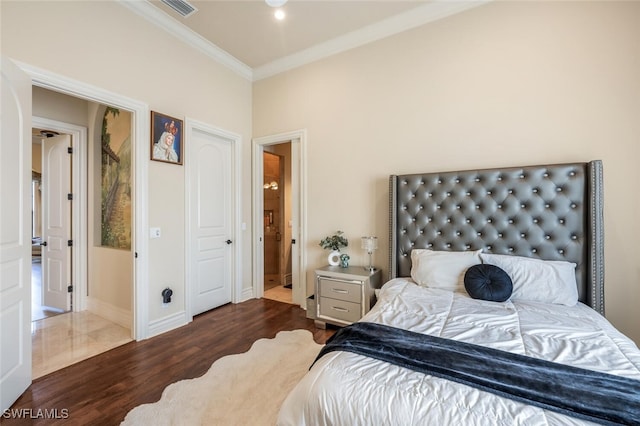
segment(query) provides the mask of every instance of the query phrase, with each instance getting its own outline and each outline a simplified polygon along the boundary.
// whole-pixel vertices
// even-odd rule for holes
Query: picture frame
[[[153,111],[151,111],[151,129],[150,152],[151,160],[173,164],[182,165],[184,153],[183,120]]]

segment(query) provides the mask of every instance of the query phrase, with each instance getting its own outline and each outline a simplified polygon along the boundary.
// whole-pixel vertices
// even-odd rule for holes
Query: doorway
[[[264,298],[275,300],[287,303],[292,303],[292,276],[291,247],[292,243],[291,232],[291,142],[271,145],[264,148],[263,157],[263,189],[264,217],[263,233],[264,237]]]
[[[34,114],[31,125],[51,136],[41,138],[44,147],[66,137],[55,150],[42,150],[40,154],[32,155],[32,167],[36,166],[44,178],[43,193],[41,199],[43,245],[40,249],[44,276],[42,282],[45,290],[54,289],[53,301],[43,303],[63,311],[78,312],[88,310],[133,331],[133,314],[131,310],[134,288],[133,259],[133,197],[137,194],[133,187],[132,146],[133,114],[125,108],[117,108],[46,88],[32,87]],[[66,118],[67,122],[42,117],[57,116],[60,109],[67,111],[61,118]],[[73,121],[85,123],[86,127],[69,124]],[[55,249],[67,257],[54,257]]]
[[[85,122],[86,128],[60,121],[34,116],[32,134],[32,157],[33,181],[32,236],[32,300],[32,373],[34,378],[131,341],[133,336],[133,314],[125,307],[132,304],[133,290],[133,274],[125,271],[133,269],[131,237],[132,223],[131,152],[132,114],[128,111],[111,107],[42,88],[33,87],[33,111],[42,115],[56,115],[55,107],[65,106],[68,121]],[[103,296],[115,289],[116,294],[125,296],[121,302]],[[102,274],[95,272],[109,269],[119,271]],[[80,118],[73,111],[84,111]],[[55,252],[56,248],[63,253],[62,257]]]
[[[305,164],[306,142],[306,129],[253,139],[253,218],[256,240],[253,246],[254,288],[254,297],[259,298],[266,297],[272,275],[277,288],[285,290],[285,286],[291,286],[291,300],[287,302],[306,308],[307,281],[304,270],[305,258],[304,244],[306,232]],[[280,174],[276,183],[278,191],[274,190],[269,176],[277,174],[264,169],[272,167],[264,163],[270,159],[279,158],[278,170]],[[285,214],[278,214],[276,225],[276,207],[268,208],[270,198],[278,192],[283,193],[278,200],[278,209]],[[265,266],[274,256],[279,260],[275,267]]]
[[[31,219],[32,227],[32,254],[40,254],[40,267],[47,254],[44,250],[52,248],[45,237],[47,225],[44,220],[45,213],[49,210],[64,210],[65,219],[62,219],[62,213],[56,213],[56,219],[69,228],[63,232],[68,236],[62,240],[65,247],[72,239],[72,246],[68,248],[68,258],[65,262],[66,271],[60,269],[56,271],[59,281],[57,288],[61,292],[60,296],[64,298],[59,307],[52,302],[43,303],[62,311],[79,311],[85,308],[86,262],[87,245],[86,238],[87,231],[86,220],[86,162],[87,128],[34,115],[32,119],[31,139],[32,145],[32,193],[41,194],[35,196]],[[62,141],[64,154],[56,157],[59,163],[52,168],[49,160],[43,160],[43,140],[52,140],[61,136],[69,139]],[[48,192],[46,181],[49,173],[54,173],[55,177],[58,203],[52,208],[47,201],[52,197]],[[43,89],[33,87],[34,105],[38,106]],[[33,188],[35,173],[39,175],[38,190]],[[76,291],[69,293],[67,286],[75,284]],[[75,200],[67,201],[69,196],[75,194]],[[36,275],[46,285],[46,279]],[[66,275],[62,279],[61,274]]]
[[[134,207],[132,213],[132,251],[127,254],[135,259],[132,263],[133,271],[117,271],[132,277],[133,292],[131,309],[125,312],[118,310],[111,311],[114,316],[123,318],[129,325],[133,339],[140,340],[146,339],[151,333],[148,317],[149,307],[149,286],[148,279],[149,257],[149,243],[145,232],[148,228],[148,198],[146,188],[148,188],[148,145],[150,134],[150,116],[148,104],[78,81],[65,77],[25,64],[20,64],[19,69],[30,81],[30,89],[42,88],[69,96],[75,99],[91,101],[128,111],[132,114],[131,122],[132,126],[131,133],[132,202]],[[85,251],[79,256],[86,256],[89,245],[87,241],[87,215],[78,215],[74,212],[72,228],[77,241],[77,251]],[[73,179],[74,193],[85,193],[96,190],[90,181]],[[86,281],[88,274],[86,262],[74,262],[72,266],[73,276]],[[74,292],[74,309],[85,310],[86,298],[79,292]],[[68,126],[69,130],[61,129],[62,132],[81,135],[87,141],[87,129],[76,126]],[[82,150],[87,147],[80,143],[72,155],[87,159],[88,154]],[[77,162],[78,166],[72,173],[87,174],[86,163]],[[86,183],[87,187],[74,187]],[[42,127],[52,128],[47,125]]]
[[[71,305],[71,295],[66,288],[70,281],[64,276],[69,274],[71,247],[65,248],[65,252],[61,257],[59,252],[53,256],[49,256],[47,250],[51,239],[46,231],[51,225],[49,202],[51,198],[51,186],[58,192],[63,190],[71,194],[71,163],[70,156],[66,153],[62,161],[57,161],[49,156],[52,146],[59,144],[70,146],[71,138],[68,134],[62,136],[57,132],[52,130],[32,128],[32,170],[31,193],[31,223],[32,259],[31,266],[32,300],[32,322],[51,317],[70,311]],[[70,205],[70,200],[69,205],[56,209],[58,214],[64,217],[54,218],[58,224],[57,228],[63,229],[68,239],[72,239]],[[57,179],[50,179],[48,175],[54,172],[62,177]],[[52,284],[43,273],[53,272]],[[64,285],[66,291],[58,297],[59,289],[60,285]],[[48,142],[52,138],[59,138],[58,142]],[[65,167],[64,171],[58,170],[52,171],[52,166],[57,169]],[[64,187],[60,188],[59,182],[64,181]],[[51,185],[53,180],[59,185]],[[64,278],[64,283],[59,282]]]
[[[148,187],[147,162],[142,160],[149,146],[149,105],[25,64],[16,64],[2,55],[2,85],[8,90],[2,90],[2,140],[11,140],[16,143],[2,144],[2,181],[12,183],[3,187],[2,220],[3,262],[1,266],[2,277],[12,280],[14,285],[7,287],[0,299],[3,329],[2,338],[2,358],[6,361],[6,374],[0,380],[0,405],[2,409],[7,408],[27,389],[32,380],[31,366],[32,357],[31,334],[32,324],[28,306],[31,302],[30,276],[19,271],[28,271],[31,258],[30,247],[32,242],[25,238],[30,235],[31,165],[31,127],[40,127],[32,113],[32,93],[35,87],[46,88],[81,99],[90,100],[120,107],[131,111],[134,115],[133,123],[132,168],[135,172],[134,186],[135,204],[133,215],[135,242],[136,258],[134,272],[134,305],[132,309],[133,337],[140,340],[149,337],[148,308],[149,292],[147,274],[149,262],[144,230],[148,227],[147,213],[148,201],[144,191],[138,189]],[[80,210],[79,216],[74,213],[72,224],[77,252],[88,250],[86,218]],[[72,269],[74,277],[87,277],[86,262],[73,262]],[[87,140],[86,128],[70,125],[62,131],[74,135],[82,135]],[[87,193],[87,188],[75,188],[86,180],[73,179],[74,191],[78,194]],[[70,155],[82,158],[84,144],[79,144],[78,149]],[[82,297],[77,299],[81,302],[74,301],[74,309],[84,310]],[[72,172],[87,173],[82,162]],[[46,122],[42,127],[50,128]]]
[[[49,105],[66,105],[69,111],[80,109],[93,111],[94,118],[85,128],[64,122],[34,116],[32,134],[32,187],[33,191],[32,242],[32,374],[35,378],[121,345],[132,340],[133,316],[102,297],[98,287],[106,284],[97,282],[96,272],[115,255],[128,266],[120,269],[132,269],[131,237],[121,238],[118,228],[125,228],[130,235],[132,223],[129,173],[131,161],[131,113],[109,107],[52,91],[33,87],[34,108],[41,114],[51,114]],[[54,228],[65,229],[59,236],[68,258],[62,261],[51,253],[55,241],[49,231]],[[128,304],[133,298],[133,274],[117,281],[126,283],[125,293]],[[110,209],[99,207],[104,194],[112,193]],[[61,152],[59,157],[49,155],[49,147],[59,143]],[[51,297],[47,292],[56,286],[59,291]],[[102,212],[111,211],[111,219],[106,221]],[[117,222],[124,216],[127,223],[123,225]],[[72,113],[68,120],[80,121]],[[105,135],[110,143],[105,145]],[[57,221],[50,218],[57,215]],[[118,182],[117,186],[108,184]]]

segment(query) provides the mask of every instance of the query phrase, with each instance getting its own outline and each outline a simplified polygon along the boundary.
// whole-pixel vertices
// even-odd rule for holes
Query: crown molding
[[[312,62],[382,39],[467,10],[488,3],[494,0],[436,0],[349,33],[252,69],[227,52],[204,38],[161,10],[152,5],[148,0],[115,0],[120,4],[223,65],[227,67],[249,81],[258,81]]]
[[[493,0],[471,0],[467,1],[449,0],[437,0],[367,26],[344,35],[316,45],[293,54],[252,69],[254,81],[261,80],[306,64],[349,50],[420,26],[467,10],[487,3]]]
[[[150,3],[146,0],[142,1],[136,0],[115,0],[120,4],[179,39],[188,45],[196,49],[250,81],[253,81],[253,69],[224,50],[204,38],[192,30]]]

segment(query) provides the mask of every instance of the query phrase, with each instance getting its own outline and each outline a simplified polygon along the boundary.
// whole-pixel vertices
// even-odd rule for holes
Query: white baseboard
[[[241,296],[241,299],[237,302],[240,303],[249,300],[255,297],[254,294],[254,290],[252,286],[251,288],[247,288],[243,289]]]
[[[94,314],[106,319],[130,330],[132,329],[132,312],[128,311],[105,302],[91,297],[86,297],[86,309]]]
[[[181,311],[163,318],[150,322],[148,328],[148,338],[153,337],[163,333],[185,325],[190,322],[186,315],[186,311]]]

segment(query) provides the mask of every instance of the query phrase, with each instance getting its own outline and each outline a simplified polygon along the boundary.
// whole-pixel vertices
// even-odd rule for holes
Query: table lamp
[[[378,244],[377,237],[370,236],[366,236],[361,238],[361,248],[367,251],[369,258],[369,265],[364,268],[372,274],[375,270],[372,264],[372,252],[378,248]]]

